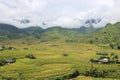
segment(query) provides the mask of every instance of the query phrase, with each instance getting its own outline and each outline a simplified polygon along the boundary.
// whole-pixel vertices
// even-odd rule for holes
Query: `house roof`
[[[109,59],[105,58],[98,61],[102,62],[109,62]]]

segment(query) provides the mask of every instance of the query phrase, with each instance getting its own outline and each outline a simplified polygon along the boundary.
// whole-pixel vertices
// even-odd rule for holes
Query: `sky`
[[[97,24],[94,24],[95,27],[102,27],[106,25],[108,23],[112,23],[119,22],[120,20],[120,0],[0,0],[0,23],[6,23],[14,25],[20,28],[22,28],[32,26],[39,26],[43,28],[47,28],[53,26],[61,26],[67,28],[78,28],[83,25],[86,20],[93,19],[101,19],[101,22]],[[20,20],[29,20],[30,22],[31,23],[22,24],[18,21],[22,21]]]

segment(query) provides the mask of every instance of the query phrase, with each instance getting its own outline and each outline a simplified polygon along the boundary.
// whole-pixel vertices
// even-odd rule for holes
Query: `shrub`
[[[100,55],[107,56],[109,54],[106,52],[96,52],[96,55]]]
[[[114,44],[110,43],[109,45],[113,50],[114,48]]]
[[[55,80],[62,80],[60,78],[56,78]]]
[[[28,48],[24,48],[24,50],[28,50]]]
[[[85,72],[85,76],[98,77],[105,77],[107,75],[107,71],[98,71],[98,69],[94,68],[93,69],[89,69],[91,70]]]
[[[90,42],[92,45],[94,41],[92,40],[90,40]]]
[[[76,42],[73,40],[66,40],[66,42]]]
[[[120,45],[118,45],[117,48],[120,49]]]
[[[114,49],[120,49],[120,41],[116,42],[113,46]]]
[[[68,75],[68,79],[74,78],[80,75],[79,71],[75,70],[77,71],[75,71],[71,74]]]
[[[2,80],[17,80],[17,79],[10,77],[2,77]]]
[[[6,61],[4,60],[0,60],[0,66],[2,66],[6,64]]]
[[[69,55],[65,53],[61,54],[64,56],[68,56]]]
[[[80,75],[79,71],[75,70],[77,71],[75,71],[72,73],[62,77],[54,79],[57,80],[66,80],[74,78]]]
[[[27,55],[26,56],[26,57],[32,59],[36,59],[36,58],[33,54],[29,54]]]

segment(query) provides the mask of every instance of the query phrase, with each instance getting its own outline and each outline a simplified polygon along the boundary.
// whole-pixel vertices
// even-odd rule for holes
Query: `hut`
[[[92,59],[89,61],[93,63],[106,64],[110,63],[110,59],[106,58],[99,58],[97,59]]]
[[[18,50],[16,48],[12,47],[8,47],[8,50]]]
[[[100,59],[99,62],[99,63],[103,63],[106,64],[110,62],[111,61],[107,58],[102,58],[104,59]]]
[[[4,50],[5,46],[4,48],[4,45],[0,45],[0,51]]]
[[[5,60],[6,64],[10,64],[16,62],[16,59],[15,58],[11,59]]]

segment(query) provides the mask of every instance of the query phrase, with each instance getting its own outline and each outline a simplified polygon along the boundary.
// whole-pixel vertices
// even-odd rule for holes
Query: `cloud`
[[[44,28],[46,28],[52,26],[60,26],[70,28],[75,27],[79,27],[83,25],[86,20],[93,18],[97,19],[99,18],[103,20],[98,24],[94,26],[97,27],[102,27],[108,23],[114,23],[118,21],[120,21],[120,10],[119,12],[120,6],[120,0],[0,0],[0,22],[12,24],[17,26],[21,28],[29,26],[40,26]],[[28,24],[21,24],[17,22],[16,22],[12,19],[19,19],[17,20],[26,19],[30,20],[30,23]],[[47,23],[45,24],[47,25],[42,25],[43,22]]]
[[[80,27],[81,23],[82,24],[80,20],[79,19],[75,19],[68,17],[59,17],[56,21],[50,22],[53,24],[50,26],[55,25],[53,26],[58,25],[59,25],[63,27],[69,28],[74,27]]]

